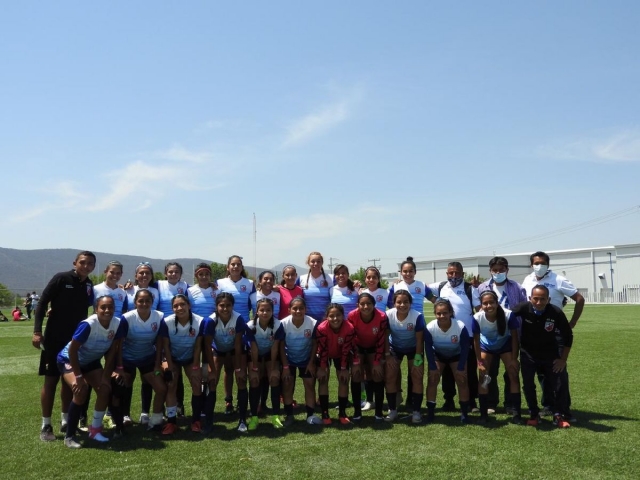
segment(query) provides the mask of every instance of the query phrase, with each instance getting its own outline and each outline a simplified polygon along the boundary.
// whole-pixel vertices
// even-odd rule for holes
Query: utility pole
[[[339,260],[339,259],[334,257],[330,257],[328,267],[329,265],[330,272],[333,272],[334,260]]]
[[[375,259],[375,258],[373,259],[368,259],[368,262],[373,262],[373,266],[377,268],[377,266],[376,262],[381,260],[380,259],[380,258]]]

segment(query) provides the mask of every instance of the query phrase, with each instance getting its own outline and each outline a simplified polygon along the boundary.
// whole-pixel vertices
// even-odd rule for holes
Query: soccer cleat
[[[540,416],[553,416],[553,412],[551,408],[546,406],[542,408],[542,409],[539,413]]]
[[[374,416],[374,422],[377,423],[383,422],[385,419],[384,417],[380,416]]]
[[[515,424],[516,425],[521,425],[523,424],[523,420],[520,415],[516,414],[512,416],[511,423]]]
[[[197,433],[201,432],[202,430],[201,423],[199,420],[191,423],[191,431]]]
[[[509,415],[516,415],[517,413],[516,409],[513,407],[505,407],[505,413]]]
[[[435,420],[435,415],[432,413],[427,413],[426,419],[425,422],[428,423],[433,423]]]
[[[177,406],[176,413],[177,418],[184,418],[184,408],[181,406]]]
[[[130,416],[127,415],[123,417],[123,426],[128,427],[132,425],[133,423],[133,422]]]
[[[64,445],[69,448],[76,449],[78,449],[82,447],[82,445],[76,441],[73,437],[65,437],[64,440]]]
[[[540,421],[539,417],[536,416],[536,417],[528,419],[526,422],[526,425],[535,427],[539,426]]]
[[[452,412],[457,411],[456,405],[455,404],[453,400],[446,400],[442,407],[442,411],[447,412]]]
[[[115,423],[113,421],[111,416],[105,416],[102,423],[104,429],[109,430],[113,429],[115,427]]]
[[[148,425],[149,423],[149,415],[150,414],[142,412],[139,419],[139,423],[143,425]]]
[[[492,408],[488,408],[487,412],[489,416],[490,415],[495,415],[496,411],[496,410]]]
[[[339,420],[342,425],[352,425],[352,423],[349,419],[349,418],[345,416],[343,417],[339,417]]]
[[[168,423],[163,427],[162,431],[162,435],[172,435],[178,431],[179,429],[176,423]]]
[[[89,427],[89,438],[96,441],[104,443],[109,441],[109,439],[103,435],[102,434],[102,426],[98,427],[91,427],[93,426]]]
[[[367,411],[371,409],[372,408],[372,404],[369,402],[365,400],[362,402],[361,403],[361,410],[363,411]]]
[[[355,416],[351,418],[351,422],[358,423],[360,423],[362,419],[362,416]]]
[[[283,427],[288,427],[292,426],[295,422],[295,417],[292,415],[287,415],[283,423]]]
[[[240,420],[237,428],[238,432],[245,433],[248,431],[247,425],[246,425],[245,421],[241,420]]]
[[[323,415],[322,419],[322,423],[325,425],[331,425],[332,423],[332,422],[331,418],[327,415],[328,416]]]
[[[207,423],[206,421],[203,423],[201,423],[201,431],[200,429],[201,434],[206,436],[211,434],[213,430],[213,424],[211,423]]]
[[[577,422],[578,420],[571,414],[567,414],[569,415],[563,415],[564,420],[572,424]]]
[[[124,430],[116,427],[114,430],[112,437],[112,440],[118,439],[123,437],[124,435]]]
[[[284,426],[279,416],[280,415],[273,415],[272,418],[272,424],[274,428],[279,429],[284,427]]]
[[[421,424],[422,422],[422,417],[420,412],[414,411],[411,418],[411,422],[414,424]]]
[[[316,415],[311,415],[307,417],[306,422],[310,425],[318,425],[323,424],[323,420],[319,417]]]
[[[226,403],[225,401],[225,409],[224,414],[226,415],[230,415],[234,413],[234,408],[232,402],[227,401]]]
[[[87,419],[83,417],[84,418],[80,418],[78,425],[78,430],[80,430],[82,432],[88,432],[89,430],[87,423]]]
[[[56,440],[56,437],[53,431],[53,429],[51,425],[46,425],[42,427],[40,434],[40,440],[43,441],[47,442]]]
[[[556,414],[555,416],[554,414],[554,419],[553,423],[559,428],[568,428],[570,427],[570,423],[566,420],[560,414]]]
[[[467,425],[471,423],[471,421],[467,415],[461,415],[461,423],[465,425]]]
[[[258,416],[252,416],[250,420],[249,419],[248,429],[249,431],[253,431],[257,429],[258,428],[259,420]]]
[[[383,419],[387,422],[393,422],[398,418],[398,414],[397,410],[389,410],[388,415]]]
[[[68,422],[64,421],[62,421],[60,427],[60,432],[66,434],[68,425]]]

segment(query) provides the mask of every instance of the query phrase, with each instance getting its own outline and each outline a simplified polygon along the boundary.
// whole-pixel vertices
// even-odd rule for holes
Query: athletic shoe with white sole
[[[372,408],[372,404],[369,402],[365,400],[362,402],[361,403],[361,410],[363,411],[367,411],[371,409]]]
[[[43,441],[47,442],[56,440],[56,437],[53,431],[53,429],[51,425],[46,425],[42,427],[40,434],[40,440]]]
[[[248,429],[247,426],[245,422],[241,420],[238,425],[238,429],[237,427],[238,432],[245,433],[249,430]]]
[[[414,424],[421,424],[422,422],[422,417],[420,412],[414,411],[411,418],[411,422]]]
[[[128,427],[132,425],[133,423],[133,422],[130,416],[126,415],[123,418],[123,426]]]
[[[316,415],[311,415],[307,417],[306,422],[311,425],[321,425],[323,422],[323,420],[319,417]]]
[[[398,414],[397,410],[389,410],[389,411],[387,415],[384,419],[386,422],[393,422],[398,418]]]
[[[76,441],[73,437],[65,437],[64,440],[64,445],[69,448],[76,449],[78,449],[82,447],[82,445]]]
[[[147,425],[149,424],[149,420],[150,418],[148,413],[142,413],[140,414],[139,423],[143,425]]]
[[[100,427],[89,427],[89,438],[95,440],[99,442],[108,442],[109,440],[108,438],[103,435],[102,434],[102,426]]]

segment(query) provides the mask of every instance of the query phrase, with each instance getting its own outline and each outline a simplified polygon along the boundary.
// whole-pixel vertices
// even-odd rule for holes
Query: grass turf
[[[345,428],[336,423],[329,427],[308,426],[300,409],[296,426],[286,430],[274,430],[265,417],[257,431],[244,435],[235,431],[237,418],[222,416],[223,396],[219,388],[214,433],[210,439],[186,430],[186,426],[170,440],[134,424],[126,437],[103,446],[83,439],[85,448],[75,451],[64,448],[61,439],[45,444],[38,439],[40,419],[39,392],[42,380],[37,376],[38,352],[30,344],[32,322],[0,323],[0,436],[4,451],[1,478],[90,478],[116,476],[128,478],[273,478],[278,477],[345,478],[639,478],[640,428],[639,423],[640,359],[635,350],[640,338],[640,306],[586,306],[575,332],[576,337],[569,361],[574,414],[580,420],[568,430],[554,429],[547,418],[539,429],[509,424],[507,415],[498,414],[489,426],[460,425],[457,414],[437,413],[436,424],[415,427],[402,420],[393,425],[373,423],[373,411],[365,412],[361,425]],[[60,415],[58,398],[52,419],[57,432]],[[133,415],[140,413],[137,383],[134,395]],[[298,383],[296,397],[302,399],[302,385]],[[337,400],[334,388],[331,400]]]

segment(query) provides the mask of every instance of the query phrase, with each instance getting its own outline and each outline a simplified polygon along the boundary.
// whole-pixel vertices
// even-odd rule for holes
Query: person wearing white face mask
[[[534,287],[538,285],[543,285],[549,289],[549,302],[561,309],[565,306],[565,296],[570,298],[575,301],[574,311],[569,324],[572,329],[574,329],[583,311],[585,300],[574,285],[565,277],[557,274],[549,269],[550,261],[549,255],[542,251],[538,251],[530,255],[530,262],[533,272],[524,279],[522,285],[525,290],[528,299],[530,299]],[[540,375],[538,377],[543,387],[543,406],[545,407],[541,413],[544,417],[553,413],[548,409],[553,403],[552,392],[548,385],[544,385],[544,376]],[[563,373],[566,377],[567,389],[568,391],[568,374],[565,369]],[[571,400],[569,392],[567,396],[569,404],[566,409],[568,412]],[[574,422],[577,420],[570,416],[569,420]],[[562,348],[561,342],[558,347]]]
[[[527,297],[525,291],[519,283],[513,280],[507,278],[509,270],[508,262],[506,258],[502,257],[494,257],[488,262],[491,278],[478,286],[478,291],[480,295],[486,291],[493,291],[497,296],[501,307],[508,309],[514,308],[516,304],[527,301]],[[494,413],[499,401],[498,380],[499,368],[500,362],[496,355],[489,368],[489,375],[493,380],[490,382],[488,392],[488,402],[489,414],[493,409]],[[505,409],[509,414],[513,414],[513,407],[510,396],[510,385],[508,373],[504,372]]]

